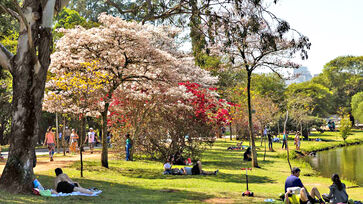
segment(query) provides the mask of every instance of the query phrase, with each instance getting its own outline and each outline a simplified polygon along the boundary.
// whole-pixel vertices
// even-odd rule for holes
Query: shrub
[[[340,129],[339,129],[341,137],[342,137],[344,141],[346,140],[348,136],[351,131],[351,126],[352,126],[349,116],[345,115],[345,117],[344,115],[340,122]]]

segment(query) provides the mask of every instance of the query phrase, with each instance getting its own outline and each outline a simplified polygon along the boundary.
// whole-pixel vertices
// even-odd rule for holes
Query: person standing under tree
[[[47,131],[46,135],[45,136],[45,140],[43,146],[47,145],[48,146],[49,154],[50,161],[53,161],[53,157],[55,149],[56,142],[54,133],[52,131],[52,127],[50,126]]]
[[[67,145],[67,149],[69,147],[68,144],[70,144],[70,139],[71,131],[68,126],[66,126],[64,131],[64,135],[63,133],[65,141]]]
[[[96,134],[95,133],[92,127],[90,128],[89,129],[88,136],[86,138],[84,142],[85,144],[88,140],[90,150],[92,155],[93,153],[93,151],[95,143],[97,140]]]
[[[296,147],[296,150],[300,150],[300,143],[301,145],[300,137],[300,133],[298,130],[297,132],[294,139],[294,143]]]
[[[268,136],[268,146],[270,151],[274,150],[273,149],[273,143],[272,139],[273,141],[272,136],[271,134],[266,135]]]
[[[126,144],[125,148],[126,154],[126,161],[130,161],[130,153],[132,146],[132,142],[130,138],[130,134],[127,133],[125,136],[126,138]]]
[[[286,150],[287,148],[287,142],[288,136],[288,132],[285,133],[284,131],[283,137],[283,141],[281,142],[283,142],[282,147],[283,150],[284,148],[284,146]]]

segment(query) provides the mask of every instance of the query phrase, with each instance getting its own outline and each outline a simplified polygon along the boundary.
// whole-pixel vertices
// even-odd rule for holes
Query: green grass
[[[228,146],[235,145],[237,141],[223,140],[217,141],[214,147],[206,151],[202,158],[203,168],[208,171],[221,170],[217,176],[180,176],[162,175],[162,163],[153,161],[143,160],[128,162],[111,157],[109,163],[110,169],[101,168],[99,160],[86,160],[84,178],[80,178],[79,161],[62,170],[85,187],[96,187],[104,191],[99,197],[83,197],[79,196],[73,197],[50,198],[28,195],[14,195],[0,191],[0,203],[201,203],[206,202],[263,203],[264,199],[270,198],[277,199],[278,194],[283,192],[285,178],[290,175],[288,163],[282,156],[281,144],[274,143],[275,152],[267,152],[266,158],[263,162],[263,152],[264,148],[259,146],[260,142],[257,140],[259,164],[262,168],[249,171],[249,189],[254,192],[256,196],[252,198],[241,197],[241,193],[246,190],[245,171],[240,170],[241,167],[249,167],[247,163],[242,160],[243,156],[243,151],[226,151]],[[330,179],[319,176],[317,172],[311,169],[310,165],[299,160],[291,160],[293,166],[298,166],[302,169],[301,178],[305,186],[311,189],[314,185],[323,193],[328,193],[328,187],[331,183]],[[304,151],[320,148],[330,145],[340,144],[340,139],[333,133],[327,132],[321,135],[312,135],[312,137],[318,137],[329,141],[326,142],[302,141],[302,147]],[[44,186],[49,188],[53,187],[54,169],[37,174],[39,180]],[[349,197],[357,200],[363,200],[363,187],[357,188],[348,188]],[[348,137],[348,141],[363,140],[363,131],[355,131]],[[347,186],[355,186],[352,182],[344,181]],[[289,141],[290,148],[294,149],[293,142]],[[247,141],[244,145],[248,145]]]

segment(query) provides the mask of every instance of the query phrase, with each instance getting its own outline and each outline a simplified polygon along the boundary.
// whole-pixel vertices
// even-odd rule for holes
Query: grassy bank
[[[242,191],[246,191],[245,172],[240,170],[241,167],[247,167],[251,164],[242,161],[243,151],[226,151],[228,146],[235,145],[237,141],[223,140],[217,141],[214,147],[206,151],[202,157],[203,169],[211,171],[217,169],[221,172],[216,176],[180,176],[162,175],[162,163],[153,161],[143,160],[127,162],[111,156],[109,165],[109,169],[101,168],[99,159],[85,161],[85,167],[84,178],[80,178],[79,167],[79,162],[73,163],[63,170],[71,177],[86,187],[96,187],[104,191],[99,197],[79,197],[46,198],[38,196],[24,195],[13,195],[0,191],[0,203],[63,203],[67,202],[82,203],[200,203],[206,202],[217,203],[261,203],[268,198],[276,199],[279,193],[283,192],[284,182],[290,171],[286,160],[282,156],[281,144],[274,143],[275,152],[267,152],[265,161],[263,161],[264,147],[259,147],[258,154],[260,169],[249,170],[249,189],[254,192],[256,196],[252,198],[246,198],[241,196]],[[323,193],[328,193],[328,187],[331,183],[330,179],[319,176],[308,164],[298,160],[292,160],[292,166],[298,166],[302,169],[301,178],[304,184],[310,190],[314,185]],[[303,141],[302,146],[304,151],[315,150],[326,145],[335,145],[340,143],[341,139],[328,132],[321,135],[311,135],[326,140],[325,142]],[[54,169],[36,173],[41,183],[48,188],[53,187]],[[357,188],[348,188],[349,197],[357,200],[363,200],[363,187]],[[363,132],[355,131],[354,135],[348,136],[348,141],[363,140]],[[355,186],[352,182],[344,181],[347,186]],[[289,141],[290,148],[294,148],[293,141]]]

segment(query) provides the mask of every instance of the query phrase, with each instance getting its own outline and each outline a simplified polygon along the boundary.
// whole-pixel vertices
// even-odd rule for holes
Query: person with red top
[[[47,131],[46,135],[45,136],[45,140],[43,146],[45,147],[46,143],[47,144],[49,152],[50,161],[53,161],[53,157],[55,149],[56,142],[55,140],[55,136],[53,132],[52,131],[52,127],[50,126]]]

